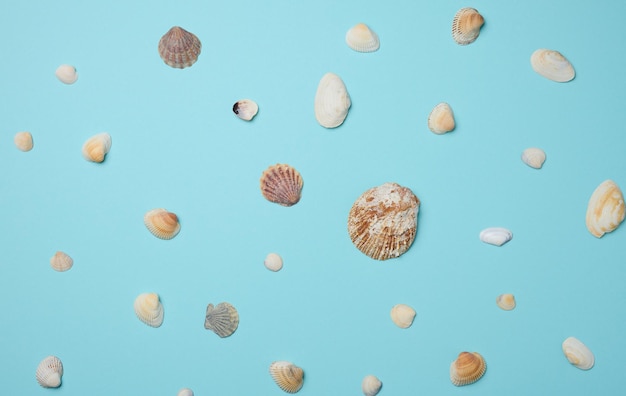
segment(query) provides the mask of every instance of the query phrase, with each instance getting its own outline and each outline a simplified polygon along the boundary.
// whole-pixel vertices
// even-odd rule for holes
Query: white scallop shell
[[[72,84],[76,82],[78,78],[78,74],[75,67],[67,64],[62,64],[56,69],[55,74],[59,81],[65,84]]]
[[[555,82],[568,82],[575,78],[575,71],[569,60],[564,57],[560,52],[554,50],[544,49],[538,49],[531,54],[530,62],[533,69],[536,72],[540,75]]]
[[[513,294],[500,294],[496,299],[496,303],[498,307],[502,309],[507,311],[512,310],[516,307],[516,303],[515,298]]]
[[[57,251],[54,256],[50,259],[50,264],[53,269],[57,271],[62,272],[69,270],[73,265],[73,260],[70,256],[65,253],[61,251]]]
[[[252,120],[257,113],[259,108],[256,102],[252,100],[248,99],[243,99],[236,102],[233,106],[233,111],[237,117],[243,120],[248,121]]]
[[[543,165],[546,159],[546,154],[541,148],[528,148],[523,151],[521,158],[524,163],[531,167],[536,169],[540,169]]]
[[[592,368],[595,362],[594,355],[588,347],[575,337],[568,337],[562,344],[562,350],[569,362],[576,367],[583,370],[588,370]]]
[[[27,152],[33,149],[33,142],[32,133],[25,131],[17,132],[14,138],[14,144],[20,151]]]
[[[355,51],[367,53],[377,51],[381,45],[377,34],[369,28],[370,27],[363,23],[359,23],[348,30],[345,39],[348,46]]]
[[[182,388],[177,394],[177,396],[194,396],[194,394],[192,390],[188,388]]]
[[[442,102],[435,106],[431,112],[428,118],[428,127],[433,133],[438,134],[444,134],[451,131],[455,129],[455,122],[454,115],[451,108],[448,103]]]
[[[162,325],[164,317],[164,309],[157,293],[142,293],[135,299],[134,308],[136,315],[141,321],[149,326],[157,328]]]
[[[40,362],[36,370],[36,380],[43,388],[57,388],[61,385],[61,381],[63,374],[63,366],[61,360],[55,356],[48,356]]]
[[[362,391],[365,396],[376,396],[380,391],[382,386],[382,382],[374,375],[368,375],[363,378],[362,384]]]
[[[316,118],[319,124],[326,128],[335,128],[342,124],[347,116],[351,103],[350,97],[348,93],[345,85],[342,80],[338,75],[329,72],[323,76],[319,83],[315,98],[314,108]]]
[[[269,253],[266,257],[264,261],[264,263],[265,267],[271,271],[275,272],[281,270],[283,266],[283,261],[280,255],[279,255],[275,253]]]
[[[89,138],[84,144],[82,150],[83,157],[88,161],[100,163],[104,161],[106,155],[110,150],[112,143],[111,137],[108,133],[104,132],[95,135]]]
[[[497,227],[491,227],[485,229],[481,231],[479,237],[482,242],[493,245],[497,246],[501,246],[511,240],[513,235],[511,231],[505,228]]]
[[[390,316],[393,322],[399,327],[405,329],[411,326],[416,315],[416,311],[411,307],[405,304],[398,304],[391,308]]]

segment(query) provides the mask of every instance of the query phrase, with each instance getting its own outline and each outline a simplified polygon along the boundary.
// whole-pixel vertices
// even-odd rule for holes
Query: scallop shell
[[[194,394],[192,390],[188,388],[182,388],[182,389],[178,391],[177,396],[194,396]]]
[[[323,76],[318,86],[315,98],[314,107],[316,119],[320,125],[326,128],[335,128],[342,124],[347,116],[351,103],[350,97],[348,93],[345,85],[342,80],[338,75],[329,72]]]
[[[56,69],[55,74],[59,81],[65,84],[72,84],[76,82],[78,78],[78,74],[75,67],[67,64],[62,64]]]
[[[452,36],[455,42],[460,45],[467,45],[475,41],[479,35],[480,30],[484,23],[484,17],[474,8],[467,7],[459,10],[454,16],[452,26]]]
[[[248,121],[252,120],[258,111],[258,106],[253,100],[247,99],[243,99],[236,102],[233,106],[233,111],[239,118],[243,120]]]
[[[390,316],[393,322],[399,327],[405,329],[411,326],[416,315],[416,311],[411,307],[407,305],[403,304],[398,304],[391,308]]]
[[[277,272],[278,271],[282,269],[283,265],[283,261],[280,255],[279,255],[275,253],[269,253],[266,257],[264,261],[264,263],[265,267],[271,271]]]
[[[135,299],[134,308],[136,315],[141,321],[150,326],[157,328],[162,325],[164,317],[164,309],[157,293],[142,293]]]
[[[108,133],[104,132],[93,136],[88,139],[84,144],[82,150],[83,157],[88,161],[100,163],[104,161],[106,155],[110,150],[112,143],[111,137]]]
[[[234,306],[226,302],[223,302],[216,305],[208,304],[206,312],[205,321],[204,325],[205,329],[211,330],[219,336],[223,338],[232,335],[237,329],[239,322],[239,315]]]
[[[492,227],[484,229],[480,232],[479,237],[482,242],[493,245],[497,246],[501,246],[510,241],[513,235],[511,231],[505,228],[497,227]]]
[[[524,163],[531,167],[536,169],[540,169],[543,165],[546,159],[546,154],[542,149],[538,148],[528,148],[523,151],[521,158]]]
[[[544,49],[537,49],[531,56],[530,60],[533,70],[542,76],[556,82],[568,82],[575,78],[575,71],[569,60],[564,57],[560,52],[554,50]]]
[[[304,379],[304,373],[303,369],[287,361],[276,361],[271,364],[269,370],[270,374],[277,385],[284,391],[288,393],[296,393],[302,388]]]
[[[382,387],[382,383],[376,376],[372,375],[368,375],[364,377],[361,385],[364,396],[376,396],[380,391]]]
[[[452,362],[450,368],[450,378],[452,383],[457,386],[469,385],[479,380],[484,374],[486,370],[486,363],[483,357],[478,352],[461,352],[455,361]]]
[[[27,152],[33,149],[33,142],[32,133],[25,131],[21,132],[15,133],[14,140],[14,144],[20,151]]]
[[[455,129],[455,122],[454,115],[450,106],[447,103],[443,102],[435,106],[431,112],[428,118],[428,127],[433,133],[438,134],[444,134],[451,131]]]
[[[50,264],[53,269],[57,271],[62,272],[69,270],[73,265],[73,260],[70,256],[65,253],[61,251],[57,251],[54,256],[50,259]]]
[[[181,69],[192,66],[196,62],[201,51],[201,43],[197,36],[178,26],[173,26],[160,40],[158,46],[158,51],[160,56],[166,64],[172,67]]]
[[[515,298],[513,294],[500,294],[496,299],[496,303],[500,309],[507,310],[507,311],[512,310],[516,307],[516,303]]]
[[[61,360],[55,356],[48,356],[40,362],[36,370],[36,378],[38,383],[45,388],[58,388],[61,384],[63,373],[63,366]]]
[[[373,259],[382,260],[399,257],[409,249],[415,238],[417,230],[417,221],[420,202],[410,189],[395,183],[385,183],[364,192],[354,203],[350,211],[348,219],[348,231],[353,244],[362,252]]]
[[[380,42],[377,34],[373,31],[365,23],[359,23],[348,30],[345,39],[348,46],[352,49],[358,52],[363,52],[365,53],[374,52],[378,50],[380,46]]]
[[[590,370],[594,365],[595,359],[593,354],[588,347],[575,337],[568,337],[562,344],[562,349],[568,361],[577,368],[584,370]]]
[[[179,233],[181,226],[177,215],[162,208],[149,210],[144,216],[144,224],[151,233],[158,238],[166,240],[172,239]]]
[[[614,231],[621,223],[625,217],[625,209],[623,193],[616,183],[611,180],[606,180],[599,185],[594,191],[588,203],[586,218],[586,224],[587,228],[591,234],[598,238],[602,237],[606,233]]]
[[[294,168],[286,164],[277,164],[267,168],[262,174],[260,181],[260,186],[263,196],[269,201],[284,206],[292,206],[299,202],[303,185],[303,180],[299,172]]]

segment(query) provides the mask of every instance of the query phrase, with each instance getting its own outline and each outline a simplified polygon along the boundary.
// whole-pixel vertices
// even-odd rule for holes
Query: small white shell
[[[56,69],[55,74],[59,81],[65,84],[72,84],[76,82],[78,78],[78,74],[75,67],[67,64],[62,64]]]
[[[283,262],[282,257],[275,253],[269,253],[266,257],[264,261],[264,263],[265,267],[271,271],[277,272],[277,271],[281,270],[283,266]]]
[[[61,360],[55,356],[48,356],[41,361],[38,366],[36,370],[36,379],[40,386],[47,388],[58,388],[61,384],[61,379],[63,375],[63,366]]]
[[[61,251],[57,251],[54,256],[50,260],[50,264],[53,269],[57,271],[62,272],[69,270],[73,265],[73,260],[70,256],[65,253]]]
[[[569,61],[558,51],[546,49],[538,49],[531,54],[530,62],[533,69],[536,72],[540,75],[555,82],[568,82],[575,78],[575,70]]]
[[[433,133],[441,135],[454,130],[455,126],[455,122],[454,115],[451,108],[448,103],[442,102],[435,106],[431,112],[428,118],[428,127]]]
[[[575,337],[568,337],[562,344],[562,350],[569,362],[576,367],[583,370],[588,370],[592,368],[595,362],[594,356],[590,349]]]
[[[507,311],[512,310],[516,307],[516,303],[515,298],[513,294],[500,294],[496,299],[496,303],[498,307],[502,309]]]
[[[233,111],[237,117],[243,120],[248,121],[252,120],[258,112],[258,105],[253,100],[247,99],[243,99],[236,102],[233,106]]]
[[[377,34],[373,31],[365,23],[359,23],[348,30],[345,39],[348,46],[352,49],[358,52],[363,52],[365,53],[374,52],[378,50],[380,46],[380,42]]]
[[[524,163],[531,167],[536,169],[540,169],[543,165],[546,159],[546,154],[541,148],[528,148],[523,151],[521,158]]]
[[[14,144],[20,151],[27,152],[33,149],[33,142],[32,133],[25,131],[16,133],[14,137]]]
[[[481,231],[479,237],[482,242],[493,245],[497,246],[501,246],[511,240],[513,235],[511,231],[505,228],[497,227],[491,227],[485,229]]]
[[[393,322],[399,327],[405,329],[411,326],[416,315],[416,311],[411,307],[407,305],[403,304],[396,304],[391,310],[390,315]]]
[[[345,85],[341,78],[337,75],[329,72],[324,75],[320,81],[316,94],[314,104],[315,116],[319,124],[326,128],[334,128],[340,126],[344,121],[347,116],[351,103],[350,97],[348,93]]]
[[[157,328],[162,325],[164,317],[164,309],[157,293],[142,293],[135,299],[134,308],[136,315],[141,321],[149,326]]]
[[[362,391],[365,396],[376,396],[381,389],[382,383],[376,376],[372,375],[368,375],[363,378],[362,384]]]
[[[194,396],[194,394],[192,390],[188,388],[182,388],[177,394],[177,396]]]
[[[95,135],[89,138],[84,144],[82,150],[83,157],[88,161],[100,163],[104,161],[106,155],[110,150],[112,143],[111,137],[108,133],[104,132]]]

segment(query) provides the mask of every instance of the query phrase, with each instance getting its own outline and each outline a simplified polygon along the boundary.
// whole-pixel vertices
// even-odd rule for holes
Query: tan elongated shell
[[[75,67],[67,64],[62,64],[56,69],[55,74],[59,81],[65,84],[72,84],[76,82],[78,78],[78,74]]]
[[[576,367],[582,370],[589,370],[594,366],[595,360],[594,355],[588,347],[575,337],[568,337],[562,344],[562,350],[569,362]]]
[[[267,168],[262,174],[260,181],[260,186],[262,194],[268,201],[284,206],[292,206],[299,202],[303,185],[303,180],[299,172],[294,168],[286,164],[277,164]]]
[[[303,369],[288,361],[276,361],[270,364],[269,372],[275,383],[284,391],[288,393],[296,393],[302,388],[304,379],[304,373]]]
[[[457,386],[469,385],[479,380],[484,374],[486,370],[486,363],[483,357],[478,352],[461,352],[455,361],[452,362],[450,368],[450,378],[452,383]]]
[[[158,51],[160,56],[166,64],[172,67],[181,69],[192,66],[196,62],[201,51],[201,43],[197,36],[178,26],[173,26],[160,40],[158,46]]]
[[[624,196],[618,185],[613,180],[605,180],[593,192],[588,203],[586,215],[586,225],[589,232],[595,237],[600,238],[606,233],[614,231],[624,220],[625,214]]]
[[[409,188],[403,187],[396,183],[386,183],[365,191],[354,203],[348,217],[348,232],[353,243],[361,252],[374,259],[381,260],[398,257],[407,251],[414,241],[417,230],[417,223],[420,201]]]
[[[208,304],[206,312],[205,321],[204,325],[205,329],[211,330],[219,336],[223,338],[232,335],[238,327],[239,321],[239,315],[234,306],[227,302],[223,302],[215,306],[212,304]]]
[[[376,396],[380,391],[382,387],[382,383],[376,376],[372,375],[368,375],[363,378],[362,384],[362,391],[365,396]]]
[[[23,131],[21,132],[17,132],[14,137],[14,143],[17,148],[21,151],[26,152],[31,151],[34,145],[32,136],[31,132]]]
[[[351,104],[351,100],[344,83],[338,75],[329,72],[324,75],[319,83],[315,98],[314,107],[316,119],[320,125],[326,128],[335,128],[342,124],[346,118]]]
[[[365,53],[374,52],[378,50],[380,46],[380,42],[377,34],[367,25],[363,23],[358,23],[358,24],[349,29],[346,34],[345,41],[350,48],[358,52],[363,52]]]
[[[467,45],[475,41],[479,35],[480,30],[484,23],[484,17],[474,8],[467,7],[459,10],[454,16],[452,26],[452,35],[455,42],[460,45]]]
[[[534,71],[540,75],[555,82],[568,82],[575,78],[575,71],[571,63],[558,51],[546,49],[538,49],[531,54],[530,62]]]
[[[134,308],[136,315],[141,321],[149,326],[157,328],[162,325],[164,318],[164,309],[157,293],[142,293],[135,299]]]
[[[88,161],[100,163],[104,161],[106,155],[110,150],[112,143],[111,137],[108,133],[104,132],[95,135],[89,138],[84,144],[82,150],[83,157]]]
[[[70,256],[65,253],[61,251],[57,251],[54,256],[50,259],[50,264],[52,268],[56,271],[63,272],[69,270],[73,265],[73,260]]]
[[[428,119],[428,127],[433,133],[438,134],[444,134],[451,131],[455,129],[455,122],[454,115],[450,106],[447,103],[443,102],[435,106],[431,112]]]
[[[411,326],[416,315],[416,311],[411,307],[405,304],[398,304],[391,308],[390,316],[393,322],[399,327],[405,329]]]
[[[528,148],[524,150],[521,157],[523,162],[529,166],[535,169],[540,169],[543,165],[546,159],[546,154],[541,148]]]
[[[233,106],[233,111],[237,117],[243,120],[248,121],[252,120],[258,111],[258,105],[253,100],[247,99],[243,99],[236,102]]]
[[[151,233],[158,238],[166,240],[174,238],[180,231],[181,226],[177,215],[162,208],[149,210],[144,216],[144,224]]]
[[[63,366],[61,360],[55,356],[48,356],[40,362],[36,370],[36,380],[43,388],[58,388],[61,384],[63,373]]]
[[[516,307],[516,303],[515,298],[513,294],[500,294],[496,299],[496,303],[498,307],[504,310],[512,310]]]

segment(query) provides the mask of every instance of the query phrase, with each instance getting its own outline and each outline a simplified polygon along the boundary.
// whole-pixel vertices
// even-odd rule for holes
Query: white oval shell
[[[546,159],[546,154],[541,148],[528,148],[523,151],[521,158],[524,163],[531,167],[536,169],[540,169],[543,165]]]
[[[55,356],[48,356],[41,361],[38,366],[36,370],[36,379],[40,386],[47,388],[57,388],[61,385],[61,381],[63,373],[63,366],[61,360]]]
[[[149,326],[157,328],[162,325],[164,317],[164,309],[157,293],[142,293],[135,299],[134,308],[136,315],[141,321]]]
[[[501,246],[511,240],[513,235],[511,231],[505,228],[497,227],[491,227],[485,229],[481,231],[479,236],[480,240],[488,244],[497,246]]]
[[[431,112],[428,118],[428,127],[433,133],[438,134],[444,134],[451,131],[455,129],[455,122],[454,115],[451,108],[448,103],[442,102],[435,106]]]
[[[405,304],[398,304],[391,308],[390,316],[393,322],[399,327],[405,329],[411,326],[416,315],[416,311],[411,307]]]
[[[376,396],[380,391],[382,386],[382,382],[374,375],[368,375],[363,378],[362,384],[362,391],[365,396]]]
[[[194,394],[192,390],[188,388],[182,388],[177,394],[177,396],[194,396]]]
[[[594,356],[590,349],[575,337],[568,337],[562,344],[562,350],[569,362],[576,367],[583,370],[588,370],[593,367],[595,360]]]
[[[14,144],[20,151],[27,152],[33,149],[33,141],[32,134],[26,131],[22,131],[15,134],[14,139]]]
[[[78,74],[75,67],[67,64],[62,64],[56,69],[55,74],[59,81],[65,84],[72,84],[76,82],[78,78]]]
[[[367,53],[377,51],[380,46],[380,42],[376,33],[370,29],[370,27],[363,23],[359,23],[348,30],[345,39],[348,46],[355,51]]]
[[[257,103],[252,100],[248,99],[243,99],[236,102],[233,106],[233,111],[237,117],[243,120],[248,121],[252,120],[257,113],[259,109]]]
[[[288,361],[276,361],[271,364],[269,370],[274,382],[284,391],[288,393],[296,393],[302,388],[304,379],[304,373],[303,369]]]
[[[277,272],[278,271],[282,269],[283,265],[283,261],[280,255],[279,255],[275,253],[269,253],[266,257],[264,261],[264,263],[265,267],[271,271]]]
[[[53,269],[57,271],[62,272],[69,270],[73,265],[73,260],[70,256],[65,253],[61,251],[57,251],[54,256],[50,260],[50,264]]]
[[[345,85],[342,80],[338,75],[329,72],[323,76],[319,83],[315,98],[314,108],[316,118],[319,124],[326,128],[335,128],[342,124],[347,116],[351,103],[350,97],[348,93]]]
[[[515,298],[513,294],[500,294],[496,299],[496,303],[498,307],[502,309],[507,311],[512,310],[516,307],[516,303]]]
[[[108,133],[104,132],[95,135],[89,138],[84,144],[82,150],[83,157],[88,161],[100,163],[104,161],[106,155],[110,150],[112,143],[111,137]]]
[[[569,61],[558,51],[546,49],[537,49],[531,56],[530,60],[533,70],[542,76],[556,82],[568,82],[575,78],[575,70]]]
[[[611,180],[605,180],[593,192],[588,203],[586,215],[586,225],[589,232],[596,237],[600,238],[606,233],[614,231],[621,224],[625,217],[625,206],[623,193],[617,184]]]

